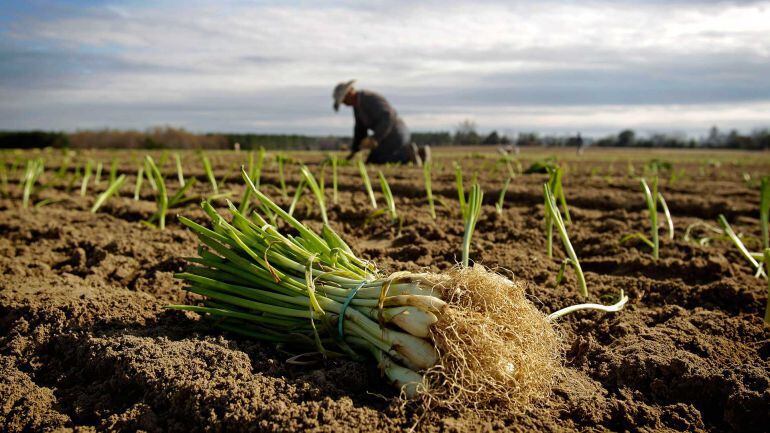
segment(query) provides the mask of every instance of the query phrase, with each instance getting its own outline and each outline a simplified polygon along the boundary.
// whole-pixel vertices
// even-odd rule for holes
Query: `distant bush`
[[[69,135],[71,146],[75,148],[139,148],[160,149],[164,148],[221,149],[228,148],[228,140],[221,134],[197,134],[189,132],[181,128],[175,128],[166,126],[150,128],[143,132],[132,130],[119,130],[107,129],[92,131],[78,131]]]
[[[63,133],[57,132],[29,131],[23,131],[21,132],[0,132],[0,148],[32,148],[55,147],[67,147],[70,143],[67,135]]]

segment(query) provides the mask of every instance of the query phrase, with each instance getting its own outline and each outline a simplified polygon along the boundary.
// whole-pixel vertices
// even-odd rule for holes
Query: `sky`
[[[600,135],[631,127],[641,132],[704,134],[711,125],[748,131],[770,125],[770,1],[496,1],[333,1],[92,1],[4,0],[0,5],[0,129],[76,130],[101,128],[142,129],[157,125],[172,125],[195,131],[320,134],[350,134],[353,120],[349,107],[333,112],[331,93],[336,82],[356,78],[358,87],[380,92],[389,100],[413,131],[452,130],[463,120],[471,120],[483,131]]]

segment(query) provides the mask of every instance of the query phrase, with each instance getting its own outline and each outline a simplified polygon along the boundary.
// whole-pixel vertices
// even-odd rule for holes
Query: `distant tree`
[[[454,139],[455,144],[466,145],[475,145],[479,144],[481,140],[479,135],[476,130],[476,124],[471,120],[467,119],[460,123],[457,127]]]
[[[627,147],[634,146],[635,138],[635,131],[628,129],[622,131],[618,134],[617,145],[621,147]]]
[[[486,145],[496,145],[501,144],[501,139],[497,132],[493,130],[490,134],[485,137],[481,144]]]
[[[411,139],[418,145],[422,146],[426,145],[435,146],[450,145],[453,143],[452,134],[446,131],[437,131],[435,132],[412,132]]]
[[[752,140],[756,148],[766,150],[770,148],[770,129],[767,128],[763,129],[757,129],[752,132]]]
[[[525,133],[521,132],[523,133],[519,133],[516,142],[517,146],[532,146],[542,144],[537,134],[533,132],[529,133]]]
[[[722,147],[724,144],[724,139],[723,134],[721,134],[717,126],[712,126],[709,130],[709,132],[704,144],[708,147]]]

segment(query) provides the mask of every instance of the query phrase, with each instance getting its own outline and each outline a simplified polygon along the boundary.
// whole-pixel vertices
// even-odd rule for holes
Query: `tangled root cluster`
[[[504,409],[522,409],[549,392],[561,367],[559,343],[556,332],[543,313],[525,298],[523,285],[512,281],[479,265],[467,268],[457,268],[435,279],[436,289],[450,306],[432,329],[432,338],[440,356],[439,364],[426,372],[426,388],[421,391],[424,402],[432,407],[442,407],[452,410],[465,410],[484,411]]]

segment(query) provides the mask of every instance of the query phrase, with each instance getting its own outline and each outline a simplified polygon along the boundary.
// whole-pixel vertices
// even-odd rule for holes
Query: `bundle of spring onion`
[[[172,305],[167,308],[197,312],[213,319],[214,326],[267,342],[286,343],[297,347],[299,353],[314,353],[326,357],[348,356],[359,360],[372,356],[386,379],[401,389],[403,396],[420,398],[432,406],[482,409],[491,405],[525,403],[548,390],[559,367],[559,343],[550,321],[525,298],[522,286],[479,266],[460,267],[443,274],[399,272],[382,276],[373,264],[360,259],[327,224],[318,235],[278,206],[257,188],[243,170],[244,179],[260,206],[248,217],[228,202],[230,217],[223,217],[206,201],[201,205],[211,221],[211,229],[180,216],[181,222],[195,232],[202,243],[198,257],[188,259],[192,264],[177,277],[187,282],[187,290],[203,297],[201,305]]]

